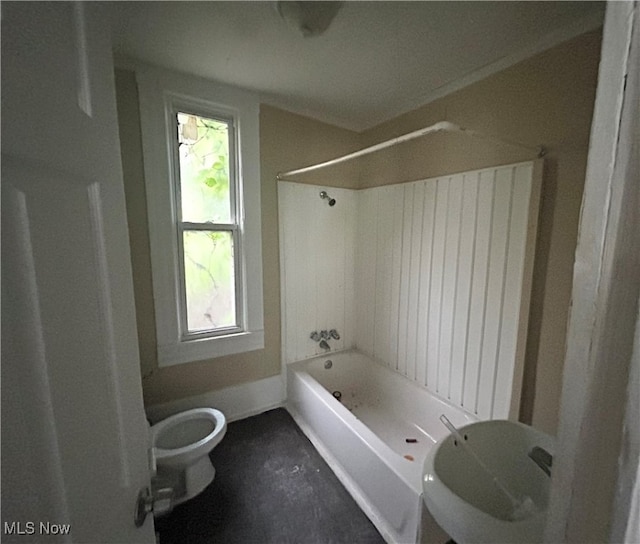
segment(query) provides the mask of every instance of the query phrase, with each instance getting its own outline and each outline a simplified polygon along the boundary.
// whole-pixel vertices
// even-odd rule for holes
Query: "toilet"
[[[208,455],[224,436],[227,428],[226,419],[223,413],[213,408],[197,408],[175,414],[151,426],[152,450],[157,471],[154,477],[154,487],[173,488],[172,506],[174,506],[194,497],[203,491],[214,480],[215,470]]]

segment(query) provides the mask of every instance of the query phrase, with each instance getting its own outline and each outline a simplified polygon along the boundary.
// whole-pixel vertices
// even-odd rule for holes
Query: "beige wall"
[[[536,255],[521,412],[521,418],[550,433],[556,433],[562,380],[566,327],[571,291],[573,265],[600,51],[600,30],[578,37],[468,87],[363,133],[363,144],[368,145],[444,120],[489,134],[535,146],[543,144],[548,151],[545,160],[542,199]],[[529,152],[459,135],[437,134],[392,148],[372,156],[363,165],[359,187],[367,187],[528,160],[534,157]]]
[[[432,103],[359,134],[267,106],[261,106],[260,123],[264,292],[265,350],[159,369],[155,352],[155,333],[137,96],[133,72],[120,71],[116,75],[124,172],[132,252],[145,402],[152,405],[274,375],[280,371],[280,307],[277,196],[275,176],[279,172],[319,162],[445,119],[469,128],[535,146],[542,143],[548,150],[545,165],[522,402],[522,419],[550,433],[556,432],[562,377],[566,324],[570,298],[572,271],[600,49],[600,31],[583,35]],[[363,188],[532,159],[531,153],[461,135],[438,134],[398,146],[347,164],[296,177],[296,181],[348,188]]]
[[[263,191],[265,185],[271,187],[274,196],[276,192],[275,180],[278,173],[318,163],[360,149],[360,134],[262,104],[261,106],[260,127],[261,160]],[[358,188],[359,168],[357,161],[351,161],[334,167],[295,176],[295,182],[315,184],[354,189]],[[267,213],[275,213],[276,205],[274,200],[273,206],[267,208]],[[266,208],[263,202],[263,214]]]
[[[280,372],[280,294],[276,173],[280,171],[332,158],[358,148],[359,142],[357,133],[338,128],[267,106],[261,106],[260,118],[262,239],[265,340],[265,348],[261,350],[204,361],[159,368],[157,364],[154,307],[153,303],[143,164],[137,91],[134,73],[130,71],[116,70],[116,82],[121,144],[133,269],[143,389],[145,405],[166,402],[276,375]],[[354,186],[358,179],[352,164],[332,173],[331,179],[325,179],[319,175],[302,176],[300,181],[320,182],[335,186]]]

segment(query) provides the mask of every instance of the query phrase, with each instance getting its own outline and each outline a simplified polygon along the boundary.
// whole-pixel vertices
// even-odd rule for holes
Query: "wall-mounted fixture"
[[[335,199],[330,197],[326,191],[321,191],[319,194],[320,198],[328,200],[328,203],[331,207],[335,205],[336,204],[336,200]]]
[[[277,1],[276,6],[278,13],[287,24],[299,32],[305,37],[312,37],[320,35],[325,32],[328,28],[344,2],[340,1]]]
[[[314,341],[314,342],[318,342],[320,347],[326,351],[329,351],[331,348],[328,341],[332,339],[339,340],[340,336],[336,329],[330,329],[332,330],[313,331],[310,335],[310,339]]]

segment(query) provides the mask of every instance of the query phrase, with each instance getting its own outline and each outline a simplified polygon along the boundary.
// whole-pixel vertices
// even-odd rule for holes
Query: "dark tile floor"
[[[172,513],[155,521],[160,537],[160,544],[202,544],[207,543],[246,544],[383,544],[383,540],[372,524],[359,508],[284,408],[276,409],[250,418],[229,424],[226,436],[210,455],[217,472],[214,482],[199,496],[175,508]]]

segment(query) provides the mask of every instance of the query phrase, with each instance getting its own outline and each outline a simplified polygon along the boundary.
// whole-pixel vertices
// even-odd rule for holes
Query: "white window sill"
[[[159,344],[158,349],[158,361],[160,368],[180,364],[211,359],[223,356],[252,351],[264,348],[264,330],[245,332],[210,338],[203,338],[168,344]]]

